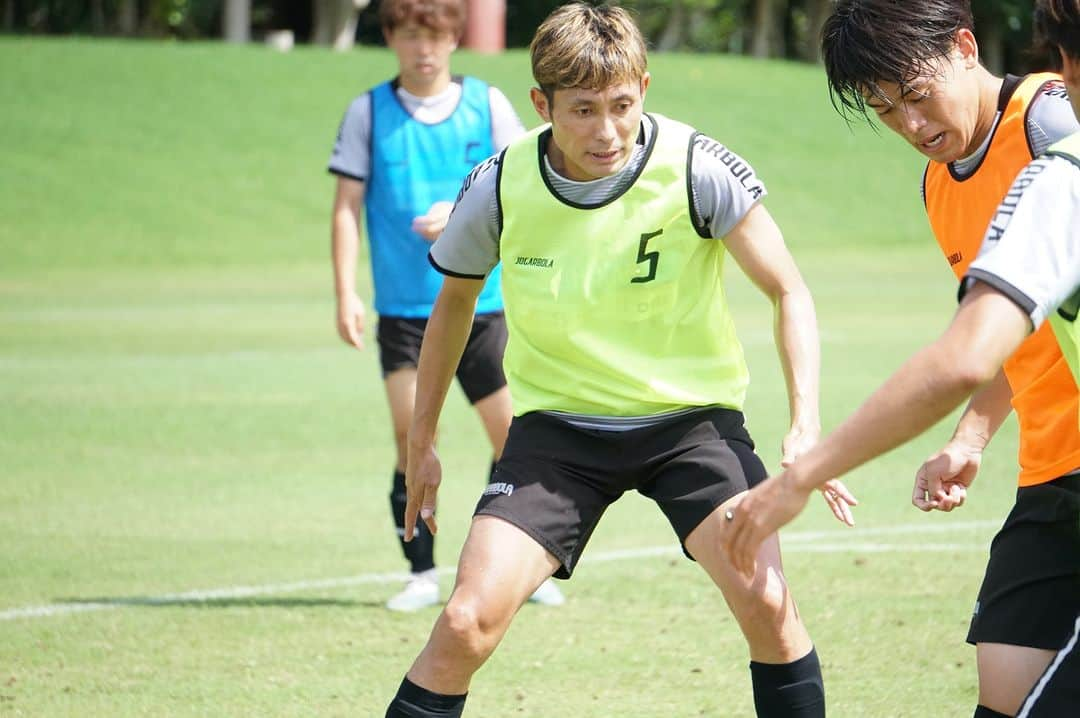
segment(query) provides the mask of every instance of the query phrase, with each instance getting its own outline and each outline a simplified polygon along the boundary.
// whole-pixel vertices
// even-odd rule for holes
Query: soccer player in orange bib
[[[823,30],[823,55],[834,103],[842,114],[874,115],[928,159],[922,191],[933,232],[958,279],[964,277],[1017,174],[1036,156],[1079,129],[1060,74],[996,77],[980,64],[972,14],[968,0],[839,0]],[[967,639],[976,646],[979,680],[978,718],[1016,715],[1026,695],[1073,630],[1080,598],[1080,431],[1077,421],[1078,395],[1073,376],[1048,324],[1031,334],[1005,362],[1003,371],[973,396],[946,445],[917,471],[912,501],[921,510],[950,511],[961,505],[979,468],[983,449],[1013,408],[1020,425],[1020,474],[1015,506],[994,540]],[[755,504],[751,501],[730,528],[738,534]],[[942,497],[926,490],[941,483],[950,488]],[[777,528],[770,519],[760,530]]]

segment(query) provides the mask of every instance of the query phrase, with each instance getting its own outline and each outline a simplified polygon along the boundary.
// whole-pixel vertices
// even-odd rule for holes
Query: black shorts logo
[[[506,482],[492,482],[486,486],[483,492],[484,496],[504,494],[503,495],[511,496],[514,490],[514,485]]]

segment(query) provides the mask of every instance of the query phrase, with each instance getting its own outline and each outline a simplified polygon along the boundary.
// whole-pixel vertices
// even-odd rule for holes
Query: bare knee
[[[470,599],[452,596],[444,609],[440,622],[447,638],[452,644],[458,659],[479,664],[483,662],[494,650],[497,644],[500,632],[493,626],[491,621],[485,619],[478,604]]]
[[[435,692],[453,695],[466,692],[472,677],[494,650],[505,628],[493,628],[491,622],[484,620],[478,602],[465,599],[456,592],[447,603],[427,644],[408,673],[410,680]]]
[[[749,645],[753,659],[769,663],[785,663],[807,654],[811,645],[809,638],[798,617],[793,600],[781,570],[778,546],[775,538],[770,538],[762,547],[757,558],[757,571],[751,580],[734,570],[719,549],[719,535],[716,520],[703,522],[688,538],[686,544],[691,553],[707,571],[721,590]]]
[[[751,585],[738,592],[729,603],[750,648],[751,659],[767,663],[787,663],[806,654],[812,646],[810,638],[800,620],[793,599],[783,578],[779,573],[770,571],[768,575],[759,574]]]
[[[786,618],[791,598],[785,581],[779,576],[763,577],[758,575],[741,598],[743,604],[740,608],[733,607],[742,622],[747,622],[763,628],[768,627],[779,634]]]

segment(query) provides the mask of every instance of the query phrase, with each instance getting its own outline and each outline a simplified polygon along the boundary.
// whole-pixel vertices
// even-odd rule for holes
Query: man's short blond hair
[[[628,82],[639,82],[647,70],[646,43],[630,13],[622,8],[608,5],[592,6],[580,2],[557,7],[538,28],[530,46],[533,77],[550,101],[555,90],[574,88],[597,90]]]

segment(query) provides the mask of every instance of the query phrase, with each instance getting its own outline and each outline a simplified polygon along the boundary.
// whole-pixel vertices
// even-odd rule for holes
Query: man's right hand
[[[435,511],[438,488],[441,483],[441,463],[433,445],[415,446],[410,443],[408,450],[406,477],[407,502],[405,513],[405,542],[411,541],[414,535],[417,515],[423,520],[432,535],[437,534],[437,522],[435,516]]]
[[[344,342],[358,349],[363,349],[363,337],[365,312],[363,302],[354,294],[350,294],[343,298],[339,298],[337,308],[337,328],[339,335]]]
[[[412,224],[412,230],[420,235],[428,242],[434,242],[445,228],[454,206],[453,202],[441,201],[433,204],[425,215],[414,218]]]

